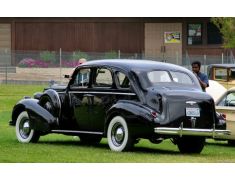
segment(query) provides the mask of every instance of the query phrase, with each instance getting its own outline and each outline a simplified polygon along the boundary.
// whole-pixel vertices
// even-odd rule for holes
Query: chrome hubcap
[[[25,119],[22,120],[19,127],[19,130],[21,137],[25,139],[28,138],[29,135],[31,131],[29,123],[29,120],[25,118]]]
[[[50,113],[52,109],[52,106],[50,102],[46,102],[45,105],[45,109],[47,109]]]
[[[115,137],[116,135],[115,139],[118,141],[122,141],[124,136],[124,132],[122,128],[118,128],[116,132],[116,133]]]
[[[125,132],[123,127],[120,123],[116,123],[116,125],[115,123],[112,129],[111,135],[112,141],[115,146],[119,146],[123,143],[125,135]]]

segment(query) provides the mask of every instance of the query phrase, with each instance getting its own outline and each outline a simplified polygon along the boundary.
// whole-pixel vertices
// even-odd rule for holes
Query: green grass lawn
[[[34,92],[42,91],[43,86],[19,85],[0,85],[0,163],[13,162],[75,162],[79,163],[84,162],[142,162],[146,163],[159,162],[171,163],[175,162],[180,163],[186,162],[188,163],[195,162],[199,163],[204,162],[235,162],[235,147],[228,146],[225,141],[220,141],[208,140],[201,154],[197,155],[183,155],[179,153],[176,145],[172,144],[170,140],[167,140],[160,144],[153,144],[146,140],[142,140],[137,144],[136,144],[133,152],[120,152],[122,153],[112,152],[109,148],[105,137],[100,144],[95,146],[89,146],[81,145],[77,137],[54,134],[47,135],[41,137],[38,143],[34,144],[23,144],[18,142],[15,135],[15,131],[14,127],[9,126],[8,123],[11,117],[12,106],[25,95],[32,96]]]

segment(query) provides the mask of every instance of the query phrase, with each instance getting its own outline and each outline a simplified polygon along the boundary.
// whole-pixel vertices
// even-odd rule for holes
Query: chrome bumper
[[[155,134],[170,135],[177,135],[181,137],[184,135],[189,136],[203,136],[215,138],[222,138],[227,136],[231,134],[230,130],[221,130],[215,129],[215,124],[213,129],[205,129],[187,128],[183,128],[183,122],[179,128],[160,127],[154,128],[154,130]]]

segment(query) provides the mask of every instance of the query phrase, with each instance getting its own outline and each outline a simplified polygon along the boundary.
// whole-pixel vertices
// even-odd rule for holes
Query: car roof
[[[121,59],[108,59],[104,60],[95,60],[89,61],[79,66],[85,66],[89,65],[90,66],[104,66],[115,67],[123,69],[129,71],[133,69],[149,70],[150,69],[158,69],[167,70],[172,69],[182,71],[190,71],[185,68],[180,66],[178,66],[173,64],[156,61],[150,60],[139,60]]]
[[[231,68],[235,68],[235,64],[211,64],[208,66],[213,67],[222,67]]]

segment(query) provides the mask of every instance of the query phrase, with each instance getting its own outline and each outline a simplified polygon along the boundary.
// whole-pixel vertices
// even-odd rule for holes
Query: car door
[[[92,91],[90,95],[93,98],[91,99],[92,105],[92,110],[90,116],[93,126],[93,130],[96,131],[103,131],[104,129],[105,120],[106,116],[106,112],[111,108],[111,106],[118,102],[120,100],[130,100],[137,99],[137,98],[136,94],[132,91],[130,81],[128,77],[123,72],[116,70],[118,69],[113,69],[105,67],[100,67],[95,70],[93,74],[92,87]]]
[[[226,115],[226,125],[227,129],[231,131],[231,136],[227,137],[230,139],[235,139],[235,92],[228,92],[228,93],[224,95],[224,96],[217,104],[216,109],[218,112],[223,113]]]
[[[79,130],[88,131],[92,130],[90,117],[89,117],[91,109],[91,100],[90,93],[89,93],[91,89],[90,86],[91,68],[82,68],[77,70],[73,76],[72,82],[70,83],[69,94],[70,101],[70,105],[73,109],[73,111],[74,117],[77,123]]]
[[[104,131],[105,118],[106,112],[116,100],[115,94],[116,88],[113,77],[113,73],[111,69],[106,67],[98,67],[94,69],[93,70],[92,77],[92,81],[91,85],[92,89],[89,94],[91,106],[91,110],[89,115],[90,117],[93,132],[94,131]]]

